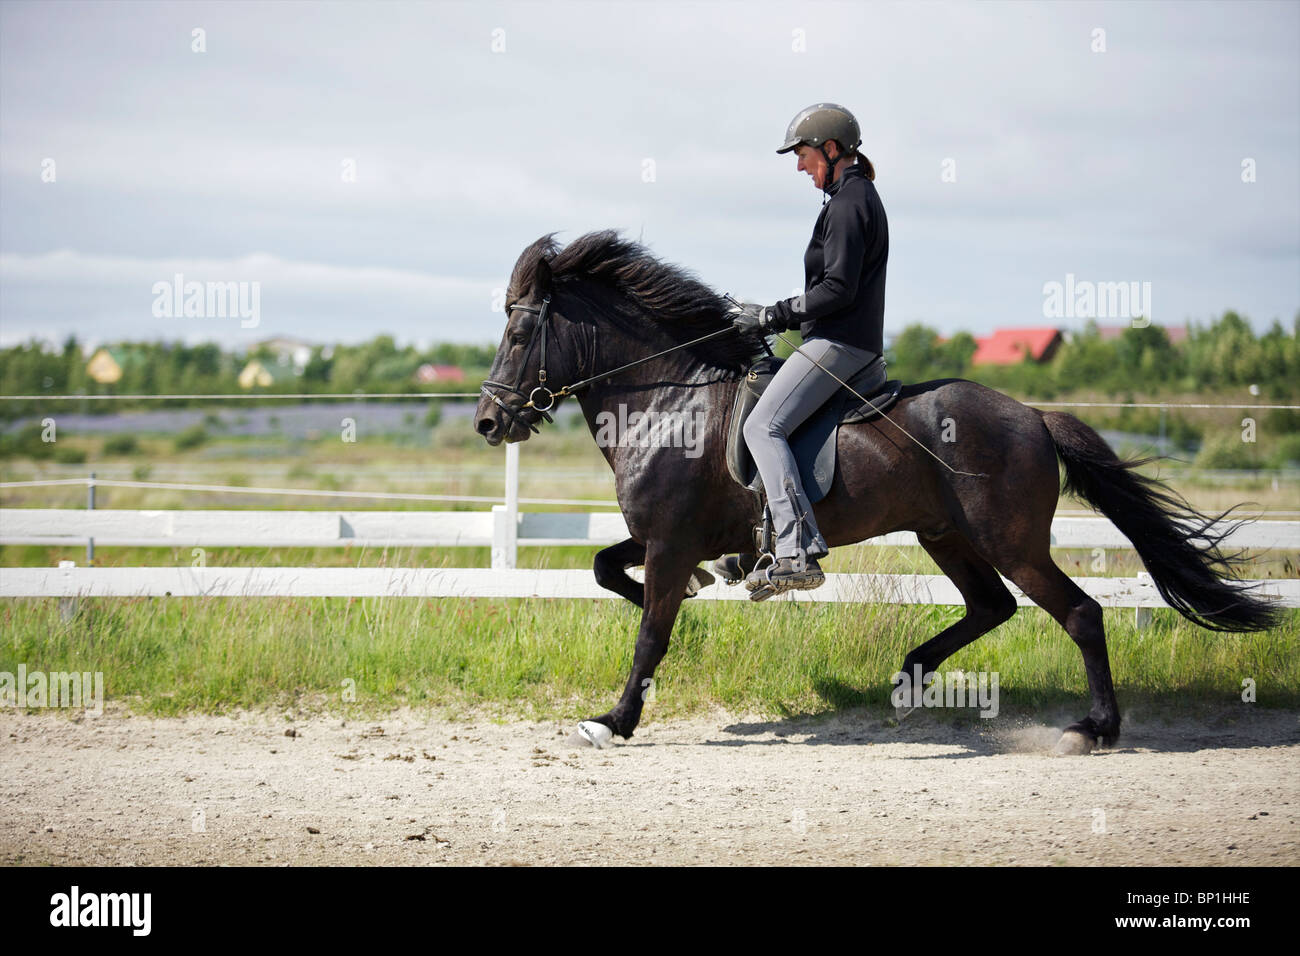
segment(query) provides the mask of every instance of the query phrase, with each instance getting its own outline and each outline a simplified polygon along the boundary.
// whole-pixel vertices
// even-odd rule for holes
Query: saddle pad
[[[850,386],[870,400],[864,404],[849,390],[841,388],[790,435],[790,446],[799,467],[800,480],[811,504],[826,497],[834,478],[838,424],[866,422],[894,404],[902,387],[899,381],[885,381],[885,362],[879,357],[848,380]],[[765,357],[751,367],[734,400],[727,440],[727,465],[733,479],[751,491],[762,492],[762,482],[743,436],[744,423],[783,361],[773,357]]]

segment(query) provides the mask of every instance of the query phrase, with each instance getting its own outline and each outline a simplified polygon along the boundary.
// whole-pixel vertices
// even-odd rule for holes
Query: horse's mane
[[[509,285],[518,295],[534,287],[539,261],[547,258],[558,290],[588,282],[598,283],[615,292],[615,307],[603,309],[602,314],[634,334],[639,326],[652,322],[678,341],[686,341],[728,326],[724,314],[730,304],[683,267],[659,260],[639,243],[624,239],[614,229],[587,233],[562,247],[554,240],[554,232],[543,236],[526,248],[515,265]],[[733,373],[744,372],[763,351],[762,343],[753,338],[733,334],[691,347],[691,353],[704,364]]]

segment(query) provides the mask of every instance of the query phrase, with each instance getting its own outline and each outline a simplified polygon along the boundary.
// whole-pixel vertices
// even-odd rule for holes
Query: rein
[[[734,327],[729,326],[596,375],[591,376],[553,391],[547,385],[546,358],[550,295],[544,297],[540,308],[516,305],[512,309],[538,314],[538,319],[532,333],[514,385],[485,380],[480,389],[513,419],[517,418],[535,433],[540,433],[536,425],[518,417],[526,409],[534,409],[549,423],[555,423],[548,413],[557,401],[599,380],[606,379],[676,351],[735,332]],[[524,397],[520,388],[532,350],[540,334],[541,342],[538,376],[539,385],[529,393],[525,402],[512,408],[487,386],[504,389]],[[541,399],[537,397],[539,392],[544,393]]]
[[[780,332],[775,332],[776,336],[794,351],[798,352],[848,390],[865,404],[870,406],[880,417],[887,421],[907,437],[928,455],[954,475],[977,478],[988,478],[988,474],[966,472],[954,468],[944,461],[880,408],[819,362],[788,339]]]
[[[539,315],[513,386],[485,379],[480,389],[513,420],[520,420],[534,433],[541,434],[536,424],[520,417],[523,411],[531,408],[549,423],[555,424],[549,413],[557,401],[599,380],[606,379],[676,351],[738,331],[734,326],[729,326],[689,341],[552,391],[546,384],[547,331],[551,298],[547,294],[539,308],[516,305],[509,311],[519,310]],[[965,472],[953,468],[887,414],[779,332],[775,335],[793,350],[807,358],[875,411],[952,474],[966,477],[987,478],[987,474]],[[528,362],[539,335],[541,342],[538,376],[539,385],[530,392],[526,402],[514,407],[507,405],[489,386],[505,389],[523,397],[522,384]],[[543,393],[540,405],[537,395]],[[740,305],[728,295],[728,300]]]

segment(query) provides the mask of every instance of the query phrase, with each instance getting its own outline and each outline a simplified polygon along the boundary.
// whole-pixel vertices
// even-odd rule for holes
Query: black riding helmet
[[[861,143],[860,127],[852,113],[838,104],[823,102],[805,108],[794,117],[788,126],[784,143],[776,152],[782,154],[793,150],[803,144],[817,148],[826,160],[829,174],[822,186],[824,192],[829,190],[831,175],[834,166],[825,144],[834,139],[840,147],[841,156],[856,153]]]

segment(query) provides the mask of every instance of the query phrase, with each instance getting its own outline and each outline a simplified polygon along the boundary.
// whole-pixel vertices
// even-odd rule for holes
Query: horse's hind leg
[[[1091,598],[1052,561],[1050,553],[1043,552],[1035,559],[1024,559],[1002,570],[1028,596],[1057,620],[1079,647],[1083,657],[1093,704],[1087,717],[1067,727],[1056,748],[1061,753],[1088,753],[1095,745],[1112,746],[1119,737],[1120,717],[1107,655],[1102,608]]]
[[[954,532],[937,539],[919,538],[920,543],[946,576],[950,578],[960,591],[966,603],[966,613],[963,618],[909,653],[904,660],[902,672],[914,685],[918,666],[921,677],[933,671],[952,654],[1012,617],[1017,609],[1017,603],[991,564],[979,555],[962,534]]]

